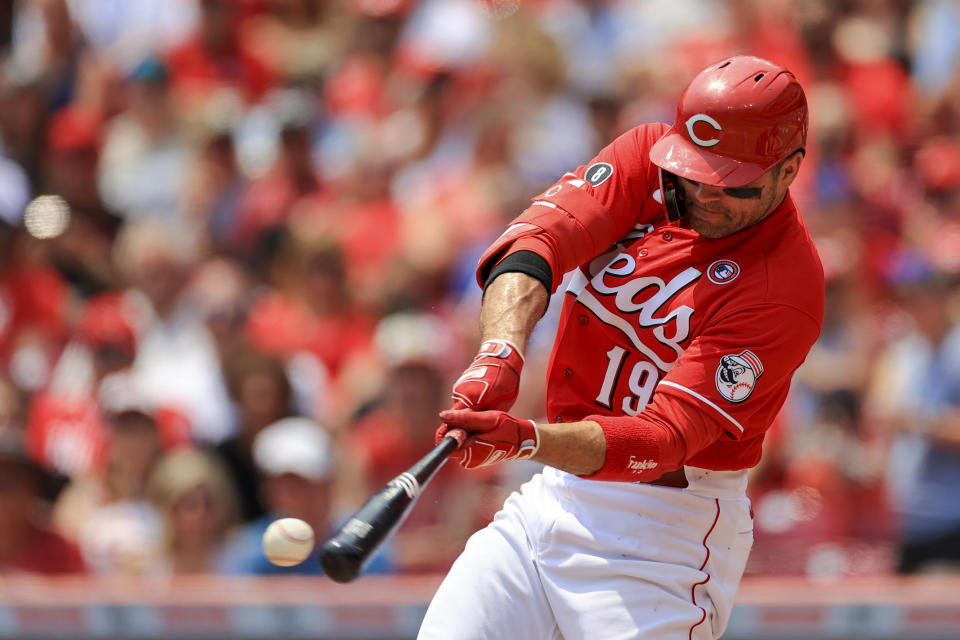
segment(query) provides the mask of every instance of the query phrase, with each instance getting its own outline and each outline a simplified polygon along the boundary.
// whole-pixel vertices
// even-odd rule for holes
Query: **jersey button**
[[[589,322],[589,318],[585,315],[581,315],[579,318],[579,323],[582,325],[587,325]]]
[[[643,257],[647,255],[648,254],[648,250],[646,249],[640,249],[638,253],[638,256]]]
[[[668,231],[663,233],[663,239],[668,242],[672,240],[673,237],[671,232]]]
[[[557,423],[563,423],[565,420],[565,416],[564,418],[563,414],[559,414],[555,417],[554,422]]]
[[[564,377],[569,378],[573,377],[573,370],[569,368],[565,368],[563,372]]]

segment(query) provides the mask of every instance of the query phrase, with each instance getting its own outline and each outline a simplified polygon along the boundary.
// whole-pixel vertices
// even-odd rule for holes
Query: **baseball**
[[[272,522],[265,531],[262,540],[262,545],[265,556],[274,564],[280,566],[292,566],[303,562],[312,552],[314,545],[314,532],[310,525],[302,520],[295,518],[284,518]]]

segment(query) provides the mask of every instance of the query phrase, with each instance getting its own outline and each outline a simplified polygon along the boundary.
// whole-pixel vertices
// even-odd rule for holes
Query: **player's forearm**
[[[538,431],[540,439],[539,447],[533,459],[555,468],[578,475],[588,475],[594,473],[603,467],[606,455],[606,440],[602,429],[598,423],[591,421],[581,421],[568,423],[550,424],[538,424]]]
[[[685,427],[682,432],[664,416],[662,405],[670,400],[663,396],[649,406],[639,416],[614,416],[592,415],[579,422],[538,425],[540,445],[534,459],[549,465],[590,479],[610,481],[643,482],[654,480],[663,474],[681,467],[689,451],[698,451],[719,437],[715,428],[694,411],[685,411],[686,405],[673,406],[673,414],[680,416]]]
[[[521,349],[525,348],[526,343],[536,324],[545,311],[549,298],[548,292],[538,280],[523,273],[512,272],[499,275],[486,287],[480,317],[481,340],[496,339],[508,340]]]

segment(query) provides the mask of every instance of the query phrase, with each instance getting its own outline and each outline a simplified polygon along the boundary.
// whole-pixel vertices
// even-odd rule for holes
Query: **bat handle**
[[[452,428],[448,431],[447,431],[444,437],[452,439],[456,442],[456,447],[453,449],[459,448],[462,446],[467,437],[467,433],[461,429],[457,428]]]

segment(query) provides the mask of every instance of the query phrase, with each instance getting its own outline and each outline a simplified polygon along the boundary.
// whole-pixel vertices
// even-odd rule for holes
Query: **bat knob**
[[[321,549],[321,564],[325,575],[339,583],[349,583],[358,576],[362,563],[362,557],[358,549],[345,546],[336,540],[328,540]]]
[[[457,444],[457,448],[462,446],[467,437],[466,432],[461,429],[457,428],[452,428],[444,435],[455,440]]]

